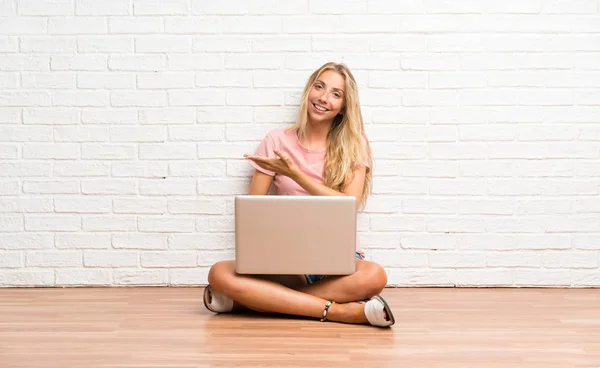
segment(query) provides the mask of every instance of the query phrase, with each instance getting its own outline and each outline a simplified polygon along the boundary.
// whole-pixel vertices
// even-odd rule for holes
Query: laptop
[[[268,195],[241,195],[235,197],[235,248],[236,272],[240,274],[275,274],[280,275],[293,274],[346,275],[353,274],[356,270],[355,256],[357,229],[356,200],[353,196],[290,196]]]

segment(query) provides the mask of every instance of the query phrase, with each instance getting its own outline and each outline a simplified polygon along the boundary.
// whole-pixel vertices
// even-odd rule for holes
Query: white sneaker
[[[233,308],[234,301],[226,296],[218,292],[213,291],[210,287],[210,285],[207,285],[204,291],[203,298],[204,304],[207,309],[212,312],[217,313],[222,313],[231,312]]]
[[[389,306],[384,299],[384,298],[379,295],[376,295],[366,302],[362,301],[361,303],[365,303],[364,312],[367,319],[371,325],[381,327],[390,327],[395,323],[395,319],[391,310]],[[387,319],[384,315],[384,311],[387,313]]]

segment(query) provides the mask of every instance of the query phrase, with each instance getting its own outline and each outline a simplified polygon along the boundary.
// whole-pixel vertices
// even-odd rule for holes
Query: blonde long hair
[[[345,79],[344,104],[342,112],[335,117],[327,138],[326,159],[323,176],[325,185],[335,190],[341,191],[352,181],[354,170],[364,163],[368,164],[364,186],[359,203],[361,209],[365,208],[367,199],[371,192],[372,186],[372,172],[373,162],[370,145],[365,133],[364,124],[360,107],[357,84],[353,75],[345,64],[330,62],[325,64],[311,74],[303,91],[298,119],[290,129],[295,130],[300,140],[305,139],[308,121],[308,95],[315,82],[324,71],[331,70],[338,72]]]

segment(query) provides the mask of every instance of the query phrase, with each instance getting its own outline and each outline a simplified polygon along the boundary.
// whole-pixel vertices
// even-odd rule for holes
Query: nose
[[[321,103],[325,104],[326,102],[326,93],[327,92],[323,91],[318,95],[318,102]]]

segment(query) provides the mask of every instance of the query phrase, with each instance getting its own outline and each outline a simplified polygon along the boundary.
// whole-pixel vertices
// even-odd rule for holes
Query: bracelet
[[[327,320],[327,316],[329,307],[334,303],[336,302],[332,301],[327,301],[326,305],[325,306],[323,314],[323,318],[321,320],[322,322],[326,322]]]

